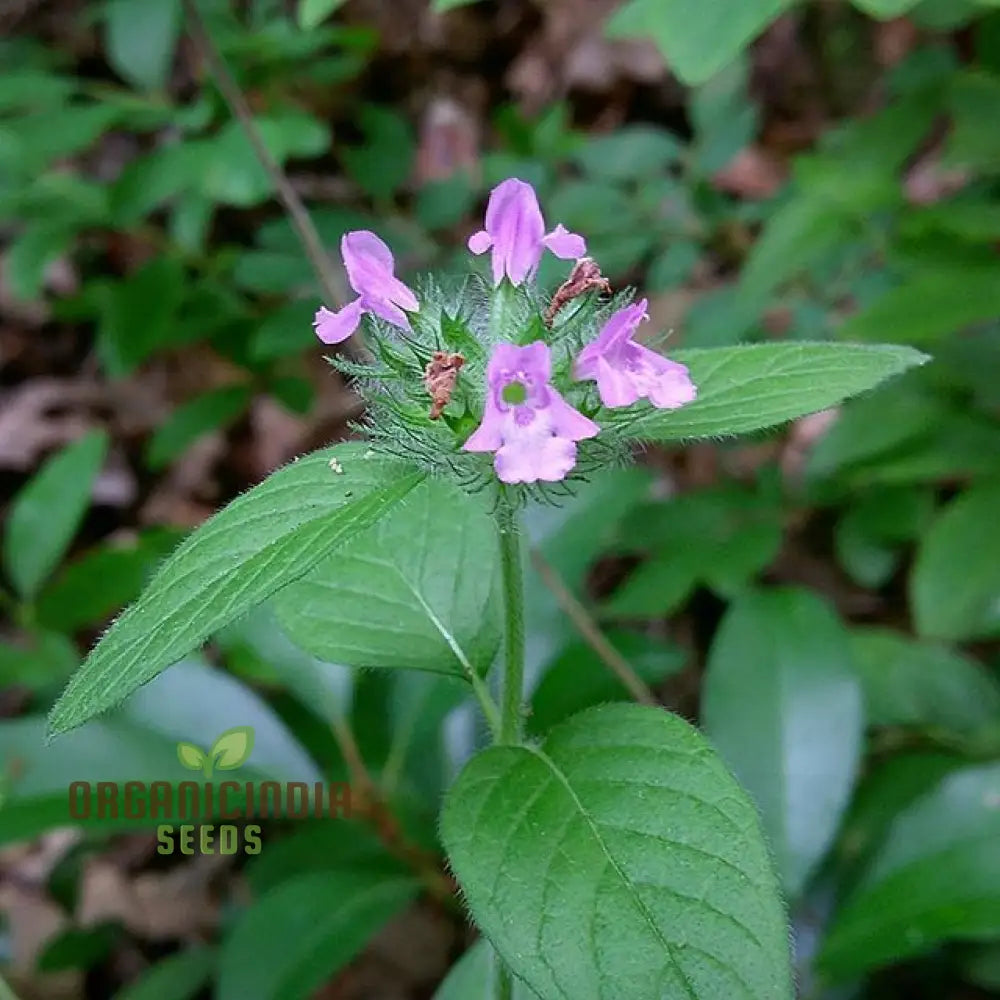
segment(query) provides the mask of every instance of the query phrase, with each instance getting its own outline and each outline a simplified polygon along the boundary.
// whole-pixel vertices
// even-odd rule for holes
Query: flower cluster
[[[372,360],[360,364],[336,357],[332,363],[359,380],[369,403],[368,431],[391,448],[435,466],[444,466],[477,489],[485,474],[479,453],[492,453],[495,477],[505,484],[556,483],[617,459],[626,447],[607,411],[631,407],[643,400],[655,408],[674,409],[694,400],[697,393],[686,367],[640,344],[635,336],[648,315],[646,299],[631,304],[626,295],[599,302],[611,290],[594,262],[586,257],[586,240],[559,224],[548,233],[535,192],[529,184],[512,177],[491,191],[483,229],[468,239],[472,254],[491,253],[492,289],[473,275],[446,289],[429,280],[419,296],[395,276],[393,254],[380,238],[367,230],[347,233],[340,244],[348,280],[358,298],[336,312],[321,307],[314,318],[318,338],[331,345],[350,338],[366,313],[370,318]],[[532,282],[545,251],[576,262],[569,278],[546,305]]]

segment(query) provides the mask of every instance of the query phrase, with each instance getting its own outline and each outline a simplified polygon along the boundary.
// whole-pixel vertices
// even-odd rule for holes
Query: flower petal
[[[495,284],[499,284],[505,274],[513,284],[518,285],[532,275],[537,268],[542,252],[541,242],[544,231],[544,223],[534,189],[529,184],[512,177],[498,185],[491,194],[486,213],[486,228],[493,241],[492,269]]]
[[[563,259],[578,259],[586,255],[586,242],[582,237],[567,230],[562,224],[558,224],[553,231],[543,238],[544,245],[556,256]]]
[[[561,437],[552,436],[539,440],[531,436],[510,441],[497,451],[494,461],[494,467],[500,480],[507,483],[528,483],[540,481],[553,482],[563,480],[576,463],[576,446],[574,442]]]
[[[655,370],[655,376],[651,380],[647,395],[650,402],[654,407],[665,409],[674,409],[694,401],[697,395],[697,390],[691,379],[686,366],[662,357],[654,352],[641,348],[656,357],[651,363]]]
[[[396,304],[387,298],[365,296],[363,301],[366,309],[391,324],[407,331],[412,329],[407,315]]]
[[[467,245],[471,253],[478,255],[484,253],[491,247],[493,242],[489,233],[485,229],[472,234],[469,238]]]
[[[566,402],[555,389],[549,387],[549,399],[547,411],[553,431],[559,436],[574,441],[590,438],[597,436],[601,429],[599,425],[580,413]]]
[[[314,322],[314,328],[318,337],[323,343],[330,344],[341,343],[352,335],[357,328],[364,309],[362,300],[358,298],[341,309],[335,312],[323,307],[316,311]]]
[[[642,393],[634,380],[630,378],[627,372],[617,368],[602,357],[595,362],[595,375],[602,404],[606,407],[613,408],[632,405],[641,397]]]

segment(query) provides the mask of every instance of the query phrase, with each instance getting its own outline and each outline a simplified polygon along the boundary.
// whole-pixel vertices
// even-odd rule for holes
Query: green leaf
[[[663,53],[669,66],[684,83],[690,86],[704,82],[724,67],[791,4],[792,0],[720,0],[716,2],[693,5],[687,0],[630,0],[613,15],[606,28],[612,37],[651,37]]]
[[[433,996],[432,1000],[492,1000],[496,995],[492,986],[492,979],[494,974],[495,958],[488,944],[484,939],[480,939],[467,950],[452,968]],[[511,1000],[535,1000],[536,995],[519,981],[515,980]]]
[[[994,530],[997,513],[1000,508],[1000,483],[987,483],[971,488],[947,505],[933,522],[921,543],[910,579],[910,602],[918,633],[927,637],[959,640],[992,636],[1000,633],[1000,535]]]
[[[590,176],[611,181],[628,181],[662,173],[682,158],[685,148],[678,138],[666,130],[644,125],[633,124],[624,126],[607,135],[590,136],[576,152],[575,157],[584,172]]]
[[[252,727],[246,726],[236,726],[219,735],[211,747],[210,753],[214,760],[214,767],[223,770],[230,770],[238,768],[248,760],[253,750],[254,742],[254,731]]]
[[[712,1000],[730,996],[783,1000],[792,996],[786,925],[778,889],[754,807],[701,736],[681,719],[658,709],[630,704],[589,709],[555,729],[541,748],[500,746],[484,750],[470,761],[449,794],[442,816],[441,833],[473,917],[516,975],[544,1000],[584,997],[657,997],[661,1000]]]
[[[458,7],[470,5],[474,3],[480,2],[480,0],[432,0],[432,9],[436,12],[441,13]]]
[[[383,871],[345,870],[334,872],[313,872],[291,880],[264,894],[245,912],[226,939],[221,952],[216,993],[217,1000],[305,1000],[334,973],[348,963],[383,924],[405,908],[417,896],[418,884],[412,877],[387,876]]]
[[[54,735],[72,728],[109,708],[201,643],[207,636],[248,611],[305,574],[366,527],[377,521],[424,478],[402,462],[381,459],[362,444],[345,444],[317,452],[282,469],[198,528],[161,567],[143,596],[117,620],[99,642],[52,711],[51,728]],[[337,475],[329,465],[335,457],[343,473]]]
[[[71,969],[88,969],[104,961],[120,942],[121,931],[117,924],[109,922],[86,928],[70,927],[47,941],[36,961],[36,969],[41,972],[53,972]]]
[[[435,480],[422,483],[397,510],[382,520],[372,531],[357,536],[307,577],[278,595],[274,604],[279,619],[292,641],[321,659],[361,667],[398,667],[464,675],[473,669],[482,674],[489,667],[499,642],[498,552],[493,521],[481,503],[447,482]]]
[[[1000,869],[997,846],[1000,841],[1000,764],[990,764],[956,771],[944,779],[938,787],[906,809],[893,824],[885,842],[863,880],[838,913],[819,957],[820,969],[836,980],[852,979],[870,969],[892,963],[929,950],[942,941],[952,939],[978,939],[995,936],[1000,930]]]
[[[640,415],[620,415],[604,410],[597,418],[600,423],[619,425],[629,438],[652,440],[682,440],[744,433],[769,427],[836,405],[846,398],[869,390],[883,381],[927,360],[927,356],[907,347],[814,343],[760,344],[756,345],[678,352],[670,357],[687,365],[699,396],[693,403],[672,411],[633,408]]]
[[[157,430],[150,441],[146,453],[146,463],[151,470],[159,470],[178,457],[201,436],[211,431],[222,429],[236,420],[245,410],[250,400],[252,391],[247,385],[232,385],[216,389],[198,396],[179,407]]]
[[[149,90],[162,88],[167,80],[181,27],[181,5],[179,0],[113,0],[106,10],[105,37],[108,60],[118,74],[136,87]]]
[[[705,730],[760,808],[786,891],[796,897],[832,842],[852,790],[860,756],[863,731],[862,699],[845,628],[826,604],[809,591],[786,588],[745,594],[731,605],[713,640],[704,685],[702,712]]]
[[[9,684],[22,685],[35,692],[47,693],[61,686],[79,665],[80,657],[73,642],[64,635],[53,632],[37,632],[28,635],[25,640],[18,643],[0,643],[0,676]]]
[[[914,641],[887,628],[856,629],[852,636],[854,661],[864,688],[867,717],[870,725],[940,726],[957,731],[971,731],[1000,721],[1000,684],[976,661],[937,643]]]
[[[930,270],[921,272],[875,301],[871,306],[856,314],[840,327],[838,334],[841,339],[866,341],[890,339],[917,344],[928,344],[960,331],[966,327],[1000,317],[1000,267],[980,267],[956,269]]]
[[[389,199],[405,184],[410,175],[416,151],[416,144],[410,123],[395,110],[375,105],[364,105],[357,113],[357,119],[365,137],[365,145],[342,149],[340,154],[348,173],[362,189],[377,201]]]
[[[67,565],[39,597],[36,610],[39,622],[47,628],[68,632],[105,621],[115,612],[137,597],[157,566],[183,536],[178,530],[156,528],[142,532],[132,544],[120,547],[102,547],[91,550]]]
[[[305,30],[311,30],[317,27],[341,6],[346,0],[299,0],[297,15],[299,27]]]
[[[868,14],[879,19],[886,20],[897,17],[916,6],[921,0],[852,0],[854,6]]]
[[[89,506],[94,483],[102,467],[108,446],[108,436],[102,432],[91,432],[47,460],[36,475],[15,496],[5,525],[3,559],[5,572],[23,598],[32,598],[66,552]]]
[[[193,744],[185,742],[179,742],[177,746],[177,752],[180,763],[187,769],[200,771],[205,763],[206,757],[205,753],[197,746]]]
[[[192,1000],[202,989],[211,977],[215,962],[215,953],[213,949],[203,946],[194,946],[155,963],[115,996],[115,1000]]]
[[[548,667],[532,694],[528,727],[531,733],[542,735],[558,723],[579,711],[605,702],[631,700],[632,696],[618,678],[585,641],[577,640],[566,646]],[[687,658],[681,648],[652,636],[623,630],[609,630],[605,636],[612,645],[627,661],[641,679],[650,684],[655,684],[683,669]]]

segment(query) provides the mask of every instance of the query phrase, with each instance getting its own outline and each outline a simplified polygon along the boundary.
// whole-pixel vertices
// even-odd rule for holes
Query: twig
[[[650,689],[621,654],[611,644],[596,624],[586,609],[568,589],[558,574],[537,549],[532,549],[530,555],[532,564],[562,609],[570,619],[581,636],[610,671],[615,674],[637,702],[654,706],[659,703]]]
[[[254,120],[249,104],[229,70],[213,40],[198,9],[196,0],[184,0],[189,32],[196,47],[208,64],[219,88],[231,112],[240,124],[257,158],[271,181],[277,195],[288,216],[330,305],[341,306],[348,300],[347,290],[342,276],[327,254],[313,222],[299,196],[269,151]]]

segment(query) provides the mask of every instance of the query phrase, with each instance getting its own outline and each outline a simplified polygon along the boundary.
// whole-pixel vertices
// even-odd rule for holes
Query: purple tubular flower
[[[494,467],[500,480],[507,483],[555,482],[564,478],[576,463],[576,442],[597,435],[599,426],[572,408],[549,383],[551,372],[551,358],[548,346],[542,340],[523,347],[507,344],[496,345],[487,369],[488,390],[482,423],[463,445],[463,450],[478,452],[495,451]]]
[[[586,245],[583,238],[566,230],[561,224],[546,236],[544,220],[532,185],[515,178],[509,178],[493,189],[488,202],[485,219],[485,228],[472,235],[468,242],[469,251],[478,255],[492,248],[492,267],[494,283],[499,284],[505,274],[514,285],[519,285],[535,273],[545,247],[562,259],[577,259],[586,255]]]
[[[670,360],[632,340],[640,323],[648,318],[647,301],[643,299],[637,303],[617,311],[607,320],[595,341],[585,347],[577,357],[574,367],[574,377],[578,380],[596,380],[602,404],[610,408],[631,405],[641,398],[647,398],[654,407],[666,409],[676,408],[695,400],[697,392],[685,365]]]
[[[322,307],[316,312],[314,326],[317,336],[326,344],[337,344],[351,336],[357,327],[363,313],[369,312],[402,329],[410,330],[410,323],[404,311],[415,312],[420,308],[414,292],[394,276],[394,258],[388,246],[372,232],[363,230],[346,233],[341,240],[341,251],[349,283],[359,297],[336,312]]]

